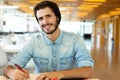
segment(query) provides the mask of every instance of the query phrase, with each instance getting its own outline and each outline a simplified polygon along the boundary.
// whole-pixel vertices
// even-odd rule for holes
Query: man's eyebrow
[[[52,14],[47,14],[44,16],[50,16]]]
[[[45,14],[44,16],[40,16],[37,18],[41,18],[47,16],[51,16],[53,14]]]

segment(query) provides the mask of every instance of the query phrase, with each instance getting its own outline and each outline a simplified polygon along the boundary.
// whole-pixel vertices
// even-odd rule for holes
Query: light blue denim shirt
[[[47,38],[46,34],[42,33],[41,33],[35,37],[33,37],[30,41],[24,48],[20,50],[16,56],[7,64],[9,64],[14,65],[12,64],[16,63],[24,68],[28,62],[32,57],[35,64],[35,73],[49,72],[51,71],[62,70],[66,70],[80,67],[89,66],[94,67],[94,61],[91,57],[91,56],[85,46],[85,42],[84,44],[82,37],[79,36],[81,35],[77,35],[73,33],[69,32],[61,31],[59,36],[55,42],[53,42]]]

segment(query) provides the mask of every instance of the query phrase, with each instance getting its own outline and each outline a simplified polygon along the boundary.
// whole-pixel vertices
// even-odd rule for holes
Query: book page
[[[30,74],[30,78],[27,80],[35,80],[39,74]]]
[[[0,80],[9,80],[4,76],[0,76]]]

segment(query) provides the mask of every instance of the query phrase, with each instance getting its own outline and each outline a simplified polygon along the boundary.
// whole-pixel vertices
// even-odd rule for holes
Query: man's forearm
[[[58,75],[59,74],[62,76],[60,77],[64,79],[69,78],[88,78],[92,77],[92,73],[93,71],[91,67],[80,67],[82,68],[77,68],[70,70],[66,70],[58,71]]]

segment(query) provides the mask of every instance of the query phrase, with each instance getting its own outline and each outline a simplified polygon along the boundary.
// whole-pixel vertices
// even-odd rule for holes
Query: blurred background
[[[120,78],[119,76],[120,72],[120,21],[120,0],[49,0],[57,3],[60,9],[62,16],[62,20],[59,26],[61,29],[66,31],[73,32],[82,36],[85,42],[86,46],[94,60],[95,60],[95,66],[94,71],[93,78],[97,78],[101,80],[119,80]],[[31,37],[36,35],[40,33],[41,31],[39,27],[38,23],[37,23],[33,13],[33,9],[36,4],[45,0],[0,0],[0,60],[0,75],[2,70],[9,60],[18,53],[18,52],[31,38]],[[34,70],[34,65],[31,59],[30,61],[25,68],[31,72],[35,71]]]

